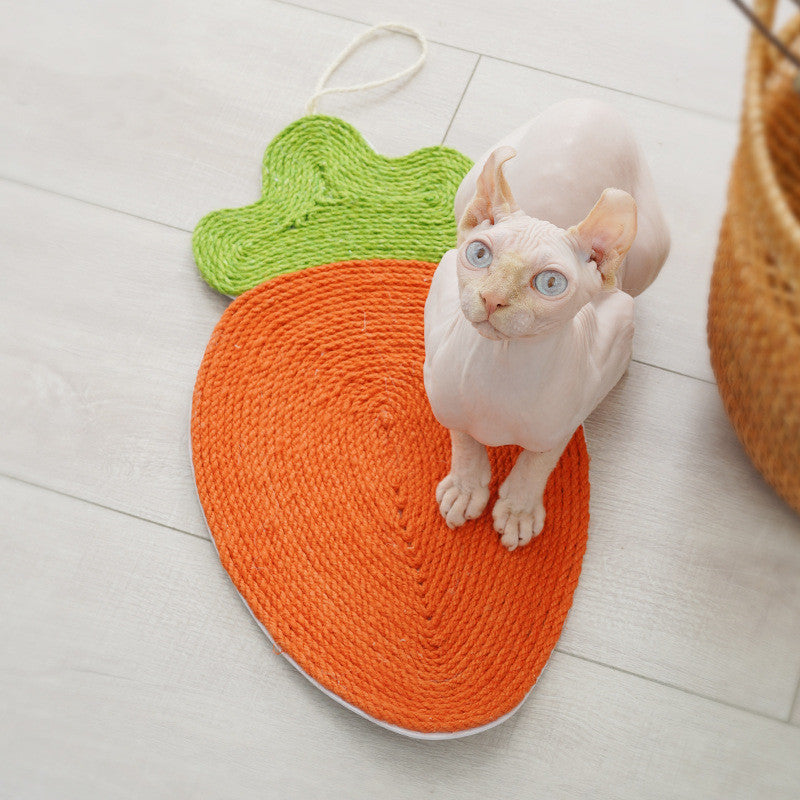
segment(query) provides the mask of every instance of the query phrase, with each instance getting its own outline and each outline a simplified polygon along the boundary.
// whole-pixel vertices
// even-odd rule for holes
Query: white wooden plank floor
[[[531,3],[409,0],[399,9],[384,0],[105,2],[0,4],[0,288],[0,652],[0,798],[255,797],[800,798],[800,522],[749,465],[724,415],[708,364],[703,315],[730,159],[735,146],[746,28],[724,2]],[[558,650],[525,707],[508,724],[468,740],[420,744],[383,731],[325,699],[273,652],[238,599],[213,552],[194,493],[188,451],[188,418],[194,375],[213,326],[228,301],[204,286],[192,262],[189,231],[204,212],[258,197],[262,148],[301,111],[322,69],[354,35],[388,16],[419,26],[433,41],[428,66],[411,81],[367,95],[324,99],[321,110],[350,119],[383,153],[398,154],[442,140],[476,158],[503,133],[553,101],[579,94],[611,101],[631,120],[649,157],[673,232],[673,254],[656,284],[638,301],[635,364],[586,426],[592,460],[592,519],[583,575]],[[411,40],[387,37],[371,44],[340,71],[337,82],[365,81],[399,67],[417,52]]]

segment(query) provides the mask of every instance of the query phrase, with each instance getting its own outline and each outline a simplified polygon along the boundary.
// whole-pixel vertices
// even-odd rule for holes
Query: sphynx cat
[[[623,375],[632,356],[635,297],[655,279],[669,252],[669,235],[649,170],[627,124],[609,107],[596,101],[576,100],[556,104],[505,138],[471,168],[456,194],[457,246],[445,254],[435,272],[425,308],[425,386],[435,417],[451,432],[451,470],[436,488],[436,500],[449,528],[481,515],[489,499],[490,464],[485,446],[520,445],[523,449],[502,486],[492,511],[494,526],[509,551],[526,544],[543,530],[545,519],[543,496],[548,478],[575,431]]]

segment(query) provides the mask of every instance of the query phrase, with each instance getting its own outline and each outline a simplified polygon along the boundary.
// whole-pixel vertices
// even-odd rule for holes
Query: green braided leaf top
[[[436,262],[455,244],[456,230],[453,208],[455,192],[473,162],[458,151],[442,146],[427,147],[395,159],[377,154],[354,127],[340,119],[321,115],[303,117],[285,128],[267,147],[262,165],[263,193],[261,199],[246,207],[213,211],[201,220],[193,233],[193,249],[196,262],[207,283],[224,294],[237,295],[277,275],[316,265],[342,261],[392,258]]]

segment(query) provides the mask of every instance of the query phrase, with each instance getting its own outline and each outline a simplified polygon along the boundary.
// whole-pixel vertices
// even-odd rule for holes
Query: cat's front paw
[[[517,547],[527,545],[533,538],[541,533],[544,527],[545,517],[545,508],[541,501],[532,507],[521,507],[513,505],[509,499],[500,497],[496,502],[492,512],[495,530],[501,535],[501,543],[510,551],[514,551]]]
[[[483,511],[489,499],[489,490],[488,485],[483,485],[477,482],[462,478],[450,473],[438,485],[436,491],[436,499],[439,504],[440,511],[450,529],[454,528],[464,524],[468,520],[478,518]]]

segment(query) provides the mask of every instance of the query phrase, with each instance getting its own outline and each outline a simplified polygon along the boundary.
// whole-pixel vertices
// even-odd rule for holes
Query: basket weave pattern
[[[708,333],[712,364],[726,411],[751,460],[783,498],[800,512],[800,96],[792,85],[796,74],[765,40],[755,31],[750,46],[740,141],[731,176],[726,214],[723,222],[711,284],[709,304]],[[800,14],[780,33],[783,41],[795,46],[800,43]],[[771,25],[776,5],[775,0],[760,0],[755,8],[762,18]]]

